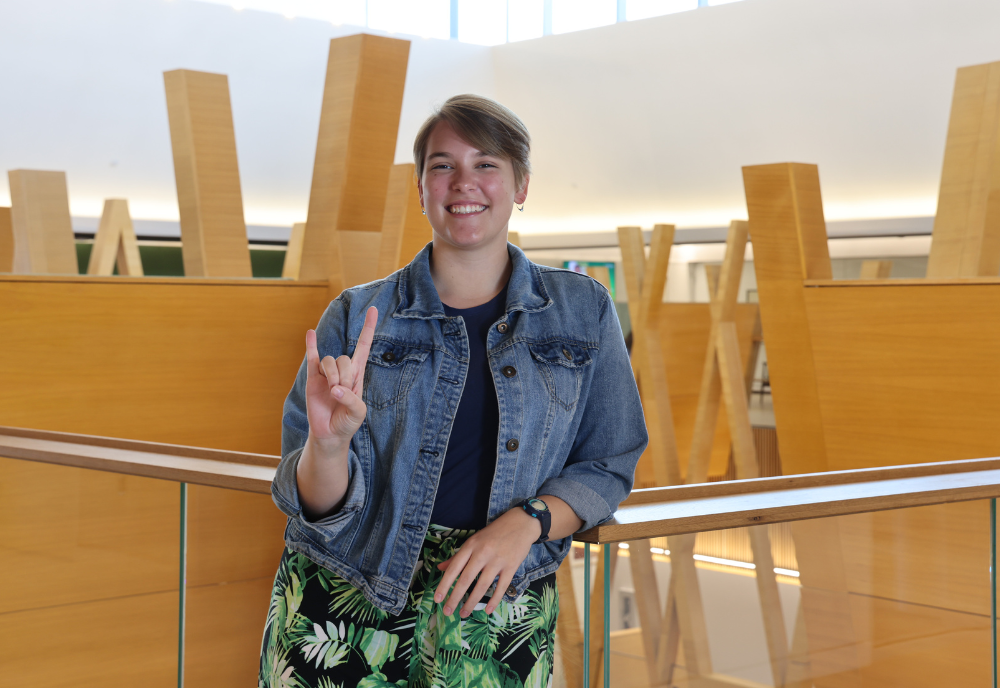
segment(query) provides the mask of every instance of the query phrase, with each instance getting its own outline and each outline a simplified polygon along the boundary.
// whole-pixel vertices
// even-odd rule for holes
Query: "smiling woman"
[[[283,455],[271,490],[277,505],[289,517],[285,552],[276,579],[262,647],[260,676],[261,686],[548,685],[552,671],[558,599],[554,573],[570,549],[572,534],[607,520],[631,489],[636,464],[648,440],[641,408],[615,309],[606,289],[586,275],[532,264],[506,237],[514,203],[523,203],[528,191],[530,138],[522,122],[504,106],[476,95],[450,98],[420,129],[414,148],[420,198],[433,230],[433,240],[410,264],[386,279],[346,290],[329,307],[315,330],[306,334],[306,357],[284,408]]]

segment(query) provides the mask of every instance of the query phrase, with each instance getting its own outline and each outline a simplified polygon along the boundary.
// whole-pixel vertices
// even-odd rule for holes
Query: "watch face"
[[[531,499],[527,501],[531,507],[539,511],[548,511],[547,504],[546,506],[545,502],[539,499]]]

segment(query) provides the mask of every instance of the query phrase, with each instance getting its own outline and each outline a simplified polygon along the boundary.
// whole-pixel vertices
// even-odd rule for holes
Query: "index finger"
[[[377,307],[372,306],[367,310],[364,324],[353,356],[351,360],[354,371],[355,389],[351,390],[360,395],[360,389],[364,376],[365,369],[372,344],[378,317]]]

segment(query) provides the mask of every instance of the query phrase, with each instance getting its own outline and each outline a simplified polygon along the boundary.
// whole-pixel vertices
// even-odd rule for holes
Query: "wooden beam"
[[[928,278],[994,276],[1000,272],[1000,147],[1000,61],[957,69],[938,202],[927,269]]]
[[[432,230],[421,208],[413,163],[392,166],[391,170],[381,234],[380,252],[377,273],[378,278],[384,277],[407,265],[424,246],[432,240]]]
[[[609,294],[611,291],[611,280],[609,267],[605,266],[591,265],[586,268],[588,276],[592,277],[608,290]]]
[[[282,278],[295,280],[299,280],[303,248],[303,242],[306,223],[294,223],[292,229],[286,250],[282,273]]]
[[[14,257],[14,239],[11,215],[11,208],[7,207],[0,207],[0,273],[9,273],[13,271]]]
[[[227,75],[187,70],[164,71],[165,86],[179,208],[185,277],[252,277],[241,189]]]
[[[141,259],[132,221],[129,213],[127,199],[106,199],[99,227],[94,239],[87,270],[87,275],[109,276],[113,274],[113,269],[117,265],[119,276],[144,276]]]
[[[508,231],[508,242],[520,248],[522,248],[520,235],[519,232],[513,231]]]
[[[357,277],[345,274],[345,267],[354,267],[359,259],[354,251],[370,251],[372,247],[349,242],[343,248],[337,232],[379,234],[383,226],[387,193],[396,145],[410,42],[363,33],[331,40],[306,228],[301,275],[302,279],[329,279],[334,292],[350,286]],[[374,261],[365,256],[359,258],[371,263],[371,280],[378,268],[379,244],[374,243]]]
[[[563,672],[567,688],[582,688],[583,644],[583,635],[578,613],[572,570],[573,549],[556,571],[559,596],[559,614],[557,618],[557,634],[562,660]]]
[[[14,170],[8,172],[12,203],[11,212],[11,223],[14,240],[13,272],[28,274],[59,274],[74,275],[79,274],[75,243],[70,214],[65,172],[56,171]]]
[[[864,260],[861,267],[860,279],[866,280],[879,279],[886,279],[890,277],[892,266],[892,260]]]

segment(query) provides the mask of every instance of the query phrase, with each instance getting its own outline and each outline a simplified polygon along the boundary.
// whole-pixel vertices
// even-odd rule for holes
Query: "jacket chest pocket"
[[[384,340],[375,340],[372,345],[365,371],[364,388],[362,397],[369,409],[382,409],[390,406],[406,395],[416,376],[422,363],[428,356],[428,351],[403,344]]]
[[[573,410],[579,398],[583,375],[586,367],[592,363],[589,351],[585,347],[562,341],[529,344],[529,350],[552,398],[567,410]]]

